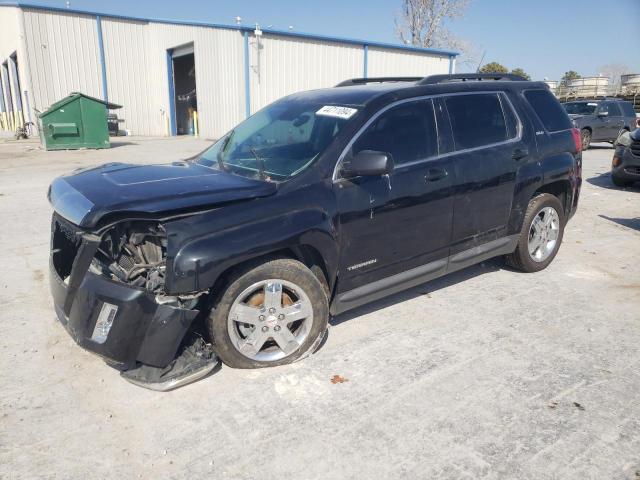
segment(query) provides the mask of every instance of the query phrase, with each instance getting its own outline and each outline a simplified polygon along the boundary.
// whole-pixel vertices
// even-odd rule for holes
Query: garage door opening
[[[197,135],[198,133],[196,74],[195,69],[195,59],[193,45],[176,48],[171,53],[171,62],[173,82],[173,102],[175,119],[175,123],[172,134],[180,135]]]
[[[17,123],[16,128],[24,123],[24,111],[22,103],[22,92],[20,80],[17,53],[13,53],[9,58],[10,65],[12,77],[14,82],[13,87],[13,95],[15,100],[16,118]]]
[[[4,61],[0,67],[2,80],[5,104],[5,109],[7,118],[6,119],[8,130],[15,130],[16,126],[15,123],[15,119],[13,103],[9,77],[9,72],[8,61]]]

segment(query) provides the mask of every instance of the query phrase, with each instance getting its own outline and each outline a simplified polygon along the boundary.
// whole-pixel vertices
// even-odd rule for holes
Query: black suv
[[[48,197],[53,207],[50,277],[56,312],[63,325],[81,346],[99,354],[131,381],[151,388],[168,389],[206,374],[219,358],[231,367],[252,368],[290,363],[313,351],[324,338],[328,317],[496,256],[506,255],[511,266],[530,273],[546,268],[559,250],[566,222],[576,210],[581,182],[581,145],[578,131],[545,84],[510,75],[459,74],[412,78],[353,79],[332,88],[289,95],[256,113],[200,154],[188,160],[160,165],[109,164],[59,177],[51,184]],[[212,347],[196,334],[199,326]]]
[[[601,100],[583,100],[564,103],[563,106],[572,120],[575,127],[580,130],[583,150],[588,149],[591,142],[614,142],[624,130],[629,131],[635,128],[637,120],[635,111],[632,103],[613,98]]]

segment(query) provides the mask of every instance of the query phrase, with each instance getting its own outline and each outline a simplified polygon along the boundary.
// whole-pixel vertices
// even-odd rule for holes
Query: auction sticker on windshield
[[[351,118],[357,111],[357,109],[353,108],[338,106],[324,106],[316,112],[316,115],[321,115],[345,119],[345,120]]]

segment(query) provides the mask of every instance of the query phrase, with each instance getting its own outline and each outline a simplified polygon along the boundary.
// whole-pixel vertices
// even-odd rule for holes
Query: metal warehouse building
[[[36,109],[42,111],[55,101],[76,90],[124,106],[116,113],[125,121],[119,126],[135,135],[174,135],[194,133],[194,111],[200,135],[210,137],[219,137],[247,116],[280,97],[298,91],[332,86],[347,78],[387,76],[421,76],[454,72],[456,52],[452,52],[321,36],[236,25],[225,25],[128,17],[18,3],[0,4],[0,128],[12,130],[24,120],[36,121]]]

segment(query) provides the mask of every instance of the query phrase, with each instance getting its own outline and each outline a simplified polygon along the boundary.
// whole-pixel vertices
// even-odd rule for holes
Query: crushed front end
[[[107,363],[123,372],[122,376],[135,384],[158,390],[168,390],[196,380],[208,374],[219,363],[211,347],[191,331],[192,323],[199,312],[197,308],[204,292],[181,296],[166,296],[164,290],[167,256],[167,237],[162,225],[152,221],[120,222],[96,233],[80,228],[54,212],[52,220],[50,271],[50,285],[58,318],[75,341],[82,347],[104,358]]]

